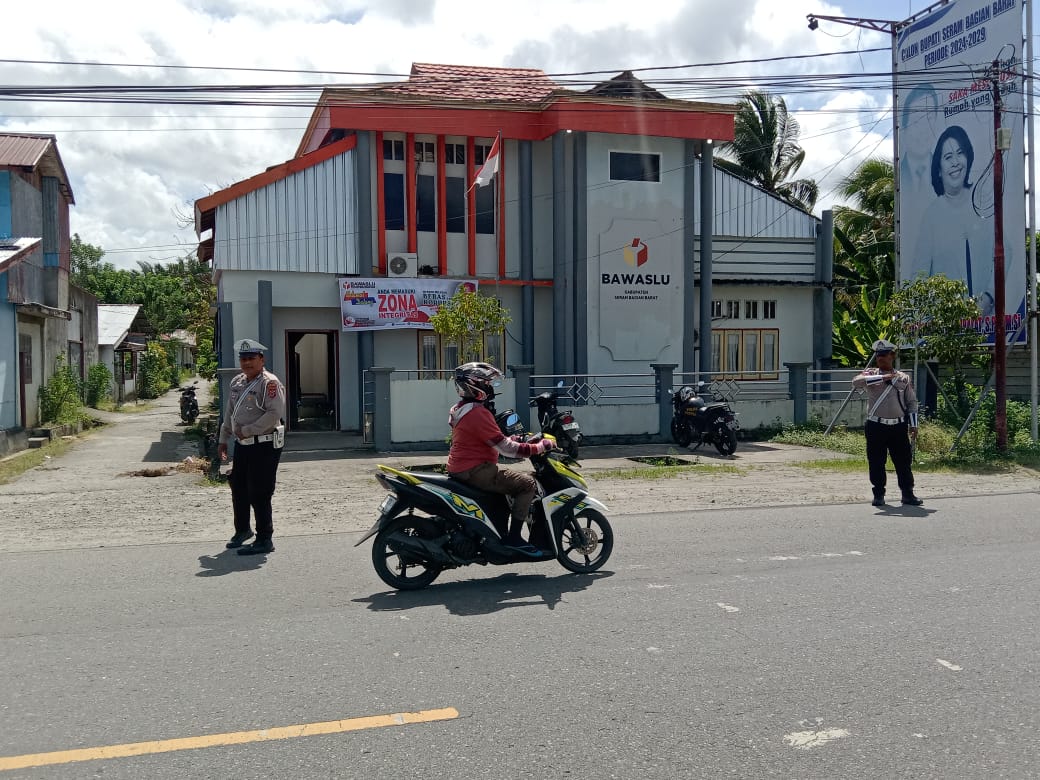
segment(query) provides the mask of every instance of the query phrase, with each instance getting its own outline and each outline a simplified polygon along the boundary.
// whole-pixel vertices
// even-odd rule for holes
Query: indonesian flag
[[[499,169],[501,133],[499,133],[496,138],[484,163],[478,171],[471,187],[476,186],[482,187],[490,183],[492,179]]]

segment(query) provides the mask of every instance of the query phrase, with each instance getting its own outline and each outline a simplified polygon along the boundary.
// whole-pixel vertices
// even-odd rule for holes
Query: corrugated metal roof
[[[43,175],[57,178],[70,203],[74,203],[74,198],[68,176],[57,148],[56,136],[45,134],[15,133],[0,133],[0,166],[14,166],[39,168]]]
[[[0,165],[35,167],[54,141],[54,136],[48,135],[14,134],[0,134]]]
[[[0,272],[6,271],[10,267],[27,256],[42,242],[42,238],[24,237],[0,237]]]
[[[133,321],[141,307],[140,305],[98,304],[98,346],[117,346],[126,336]]]
[[[386,86],[382,91],[417,97],[474,101],[540,102],[550,97],[559,87],[541,69],[485,67],[422,63],[413,63],[408,81]]]

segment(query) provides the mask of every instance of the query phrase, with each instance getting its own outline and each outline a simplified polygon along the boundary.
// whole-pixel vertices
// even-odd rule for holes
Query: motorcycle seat
[[[479,500],[486,499],[490,494],[447,475],[411,472],[407,472],[422,481],[438,485],[455,493],[471,498]]]

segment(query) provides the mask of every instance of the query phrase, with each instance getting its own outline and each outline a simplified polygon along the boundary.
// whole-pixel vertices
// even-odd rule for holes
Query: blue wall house
[[[74,290],[71,295],[69,282],[70,260],[69,208],[75,201],[54,135],[0,134],[0,431],[31,428],[39,422],[38,389],[49,380],[59,354],[81,372],[96,360],[96,313],[91,308],[97,304],[93,297]]]
[[[212,263],[218,298],[217,344],[221,368],[234,371],[233,340],[252,336],[271,348],[267,364],[287,381],[293,430],[307,430],[303,410],[324,409],[334,430],[355,431],[366,426],[366,379],[373,367],[392,367],[421,381],[437,377],[467,358],[428,327],[428,306],[466,284],[500,300],[512,317],[506,333],[480,344],[480,356],[498,366],[529,365],[537,376],[649,375],[651,364],[674,364],[678,371],[774,381],[786,362],[810,363],[830,357],[830,239],[825,222],[713,165],[714,146],[732,138],[736,106],[668,98],[626,72],[583,90],[568,88],[536,69],[490,68],[415,63],[406,81],[324,90],[293,158],[195,202],[200,259]],[[430,403],[428,386],[395,406],[394,425],[418,441],[444,438],[440,398]],[[487,185],[473,186],[475,175],[490,161],[498,160]]]

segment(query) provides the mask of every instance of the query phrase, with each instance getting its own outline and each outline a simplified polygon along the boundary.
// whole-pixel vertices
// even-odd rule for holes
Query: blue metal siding
[[[348,151],[235,199],[216,208],[215,267],[228,270],[251,270],[350,274],[359,272],[357,245],[357,196],[354,172],[355,156],[353,151]]]

